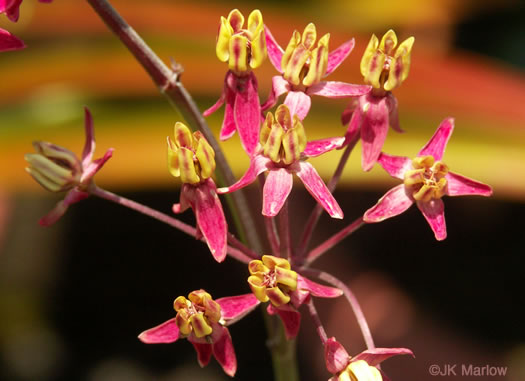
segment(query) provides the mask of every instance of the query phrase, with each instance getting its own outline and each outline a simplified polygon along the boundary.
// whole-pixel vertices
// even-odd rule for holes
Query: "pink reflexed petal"
[[[325,341],[325,346],[324,350],[325,354],[325,361],[327,370],[331,373],[335,374],[340,372],[346,368],[350,361],[350,356],[342,345],[333,337]]]
[[[329,298],[333,298],[341,296],[343,293],[340,289],[327,286],[319,284],[308,279],[298,274],[297,285],[298,288],[303,289],[309,291],[311,295],[318,297]]]
[[[360,131],[361,126],[363,122],[364,115],[360,107],[355,108],[352,112],[351,110],[353,106],[352,103],[348,108],[344,110],[341,118],[343,123],[344,124],[348,123],[347,120],[349,120],[349,122],[347,130],[345,134],[345,145],[352,141],[357,135]]]
[[[69,206],[86,198],[90,195],[86,192],[80,191],[74,188],[68,192],[63,200],[59,201],[53,209],[47,214],[38,221],[41,226],[49,226],[53,224],[64,215],[67,210]]]
[[[284,53],[283,49],[279,45],[275,40],[268,27],[265,24],[265,30],[267,50],[269,60],[278,72],[283,73],[281,66],[282,57]]]
[[[406,194],[405,185],[401,184],[389,190],[376,204],[376,205],[366,211],[363,217],[364,221],[370,223],[380,222],[386,219],[399,215],[405,211],[413,204],[413,200]]]
[[[289,293],[290,299],[290,303],[293,307],[298,308],[303,304],[310,298],[310,294],[309,291],[302,289],[298,288],[294,291]]]
[[[288,340],[290,340],[296,337],[299,331],[300,327],[301,316],[299,312],[296,311],[292,308],[287,305],[280,306],[279,308],[275,308],[272,304],[268,304],[267,311],[270,315],[278,314],[281,319],[285,331],[285,335]]]
[[[271,168],[271,160],[261,155],[256,155],[251,159],[249,167],[241,179],[234,184],[229,187],[219,188],[216,192],[220,194],[229,193],[235,191],[244,187],[250,184],[254,181],[260,173]]]
[[[190,206],[194,205],[195,195],[196,190],[193,185],[184,183],[181,188],[180,197],[180,202],[177,204],[173,204],[172,210],[175,214],[179,214],[187,210]]]
[[[311,106],[311,99],[308,95],[301,91],[290,91],[285,98],[284,103],[290,109],[290,113],[293,119],[293,115],[298,115],[299,119],[302,120],[305,118],[308,113]]]
[[[281,75],[272,77],[272,87],[269,94],[268,98],[265,102],[261,107],[261,111],[265,111],[273,107],[277,103],[279,96],[289,91],[290,87],[289,83]]]
[[[309,163],[302,161],[298,163],[299,167],[299,171],[297,171],[297,175],[303,183],[308,191],[314,198],[325,210],[331,217],[335,218],[342,219],[344,215],[340,207],[313,166]]]
[[[342,82],[330,81],[324,81],[313,85],[306,90],[307,95],[316,95],[334,99],[341,98],[351,97],[356,96],[360,96],[369,93],[372,87],[367,85],[360,85],[350,84]]]
[[[221,141],[227,140],[233,136],[237,129],[235,122],[234,113],[234,107],[236,96],[237,95],[229,90],[226,96],[224,115],[223,122],[221,128],[219,137]]]
[[[265,181],[263,192],[263,203],[262,214],[268,217],[272,217],[278,214],[287,198],[293,186],[293,175],[285,168],[277,168],[269,171]]]
[[[253,293],[249,293],[251,294],[247,294],[229,297],[220,298],[215,300],[221,307],[221,315],[224,320],[226,320],[226,325],[230,325],[239,320],[245,316],[258,306],[260,302],[257,299]]]
[[[199,228],[203,235],[213,256],[217,262],[223,262],[226,256],[227,244],[227,225],[221,204],[216,192],[216,186],[211,178],[196,186],[194,205],[194,210]]]
[[[422,213],[432,229],[435,235],[436,240],[444,240],[447,235],[446,228],[446,224],[444,214],[444,202],[440,199],[433,199],[428,202],[418,202],[416,203],[418,207]]]
[[[308,142],[302,154],[307,157],[316,157],[333,150],[342,148],[345,141],[345,137],[333,137],[331,138],[327,138]]]
[[[386,97],[387,107],[389,111],[389,123],[392,128],[396,131],[400,133],[404,133],[404,130],[402,130],[399,123],[398,108],[398,102],[395,96],[390,92],[389,92]]]
[[[26,46],[23,41],[18,38],[7,31],[1,28],[0,29],[0,52],[16,50],[22,49],[26,47]]]
[[[254,74],[250,72],[250,77],[244,83],[244,91],[238,91],[235,96],[234,111],[234,118],[237,130],[244,150],[251,156],[254,152],[258,142],[259,136],[259,131],[261,116],[261,110],[259,98],[257,90],[257,81]]]
[[[488,185],[452,172],[448,172],[446,176],[447,182],[447,195],[452,196],[471,195],[492,196],[492,188]]]
[[[142,342],[147,344],[168,343],[173,343],[179,339],[179,329],[173,318],[155,327],[149,329],[141,333],[138,337]]]
[[[404,180],[404,173],[408,170],[413,169],[412,162],[411,158],[390,155],[383,153],[381,153],[377,161],[391,176],[400,179]]]
[[[207,365],[208,365],[212,355],[212,346],[211,344],[195,342],[190,340],[197,354],[197,359],[199,364],[201,368]]]
[[[365,115],[361,129],[362,149],[362,166],[363,170],[368,171],[372,169],[380,154],[387,135],[389,124],[389,113],[386,104],[385,98],[368,97],[367,99],[369,107]]]
[[[22,0],[14,0],[10,1],[6,1],[7,5],[4,6],[8,19],[13,22],[17,22],[19,18],[19,9],[20,5],[22,2]]]
[[[228,329],[221,327],[223,329],[217,329],[214,325],[212,336],[212,348],[213,354],[216,359],[222,367],[225,373],[231,377],[235,375],[237,367],[237,362],[233,345],[231,337]]]
[[[362,360],[366,361],[370,366],[375,366],[379,364],[389,358],[393,356],[400,355],[410,355],[413,357],[415,357],[413,353],[410,349],[404,348],[377,348],[373,349],[365,350],[351,359],[351,362]]]
[[[427,143],[421,150],[417,156],[424,156],[429,155],[433,156],[436,161],[438,161],[442,159],[446,146],[454,128],[454,118],[447,118],[442,121],[440,125],[432,137]]]
[[[342,63],[351,52],[354,49],[355,41],[353,37],[352,39],[346,42],[341,45],[336,49],[329,53],[328,58],[327,70],[326,71],[325,76],[329,75],[332,72]]]
[[[225,91],[224,89],[220,97],[215,104],[203,112],[203,116],[206,117],[207,117],[216,111],[224,104],[225,98]]]
[[[82,155],[82,167],[87,169],[92,160],[93,154],[95,150],[95,143],[94,128],[93,119],[91,113],[87,107],[84,107],[85,115],[85,142]]]
[[[103,157],[95,160],[88,165],[87,168],[83,168],[83,171],[80,182],[84,184],[92,178],[103,166],[112,156],[115,149],[111,148],[106,151]]]

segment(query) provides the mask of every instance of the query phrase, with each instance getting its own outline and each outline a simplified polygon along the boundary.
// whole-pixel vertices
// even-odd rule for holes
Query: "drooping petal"
[[[345,369],[348,364],[350,360],[350,356],[342,345],[333,337],[327,340],[324,347],[326,368],[331,373],[335,374],[340,372]]]
[[[340,207],[313,166],[309,163],[302,161],[298,162],[299,169],[296,173],[303,183],[308,191],[314,198],[325,210],[332,218],[342,219],[344,215]]]
[[[258,175],[264,171],[269,169],[269,165],[273,162],[268,158],[261,155],[255,155],[250,162],[250,166],[249,167],[241,179],[240,179],[234,184],[228,187],[219,188],[216,192],[220,194],[229,193],[235,191],[244,187],[252,183],[256,179]]]
[[[308,113],[311,106],[311,98],[305,93],[301,91],[290,91],[287,95],[283,103],[289,108],[291,116],[296,115],[298,116],[300,120],[304,119]]]
[[[203,116],[206,117],[207,117],[216,111],[224,104],[226,95],[226,91],[224,88],[222,93],[220,97],[215,104],[203,112]]]
[[[363,112],[359,104],[356,105],[352,103],[344,110],[341,117],[343,125],[348,124],[347,130],[345,134],[345,145],[354,140],[357,136],[360,131],[361,126],[363,122],[364,117]]]
[[[325,76],[329,75],[332,72],[343,62],[353,49],[355,44],[355,39],[353,38],[346,42],[341,45],[336,49],[329,53],[328,58],[328,62],[326,71]]]
[[[368,97],[367,100],[369,107],[365,114],[361,129],[362,151],[362,166],[363,170],[368,171],[372,169],[380,154],[387,135],[389,124],[389,113],[386,104],[385,98]]]
[[[331,81],[323,81],[313,85],[306,90],[306,93],[310,95],[316,95],[334,99],[341,98],[351,97],[356,96],[360,96],[368,93],[373,87],[366,85],[359,85],[351,84],[343,82]]]
[[[296,311],[292,308],[286,305],[280,306],[278,309],[271,304],[269,304],[267,308],[267,312],[271,315],[278,314],[281,319],[285,331],[285,335],[288,340],[290,340],[296,337],[299,331],[300,327],[301,316],[299,312]]]
[[[178,340],[180,332],[174,318],[159,325],[149,329],[141,333],[138,337],[142,342],[147,344],[168,343],[172,343]]]
[[[390,127],[391,127],[396,131],[400,133],[404,133],[404,130],[401,129],[399,121],[398,108],[398,103],[397,98],[393,95],[394,94],[390,92],[386,94],[386,99],[387,107],[389,111],[389,121]]]
[[[313,296],[327,298],[333,298],[341,296],[344,293],[340,289],[319,284],[308,279],[298,274],[297,283],[297,288],[309,291]]]
[[[86,169],[91,162],[95,150],[95,141],[93,119],[90,110],[86,107],[84,107],[85,115],[85,144],[83,149],[82,158],[82,167]]]
[[[81,177],[81,183],[85,183],[91,179],[103,166],[112,156],[114,150],[115,149],[111,148],[106,151],[106,152],[103,157],[95,160],[88,165],[84,170]]]
[[[376,348],[374,349],[369,349],[362,352],[351,359],[351,362],[354,362],[362,360],[366,361],[370,366],[375,366],[379,364],[389,358],[393,356],[400,355],[410,355],[415,357],[413,353],[410,349],[404,348]]]
[[[207,366],[211,358],[212,352],[212,345],[210,344],[205,343],[201,343],[190,340],[196,351],[197,355],[197,359],[200,366],[201,367]]]
[[[447,183],[447,190],[446,194],[450,196],[472,195],[491,196],[492,194],[492,188],[487,185],[477,181],[452,172],[448,172],[445,176]]]
[[[400,179],[404,179],[404,175],[406,171],[412,169],[412,161],[410,158],[397,156],[381,153],[377,161],[392,177]]]
[[[49,226],[55,223],[58,219],[64,215],[67,210],[69,206],[86,198],[90,195],[86,192],[80,191],[74,188],[68,192],[63,200],[59,201],[55,207],[46,215],[39,220],[39,224],[42,226]]]
[[[344,137],[331,137],[333,138],[328,138],[317,140],[309,141],[303,151],[303,155],[307,157],[316,157],[333,150],[342,148],[344,143],[345,139]]]
[[[263,195],[263,203],[262,214],[268,217],[272,217],[278,214],[289,194],[293,185],[293,175],[285,168],[280,168],[276,169],[269,170],[264,186]]]
[[[22,0],[13,0],[9,1],[9,0],[5,2],[5,4],[0,9],[4,8],[0,12],[1,13],[5,11],[7,16],[9,20],[13,22],[17,22],[19,18],[19,9],[20,5],[22,2]]]
[[[433,199],[427,202],[418,202],[416,203],[418,207],[422,213],[432,229],[434,233],[437,240],[444,240],[447,235],[446,228],[446,224],[444,214],[444,204],[442,199]]]
[[[261,107],[261,110],[264,111],[269,109],[273,107],[277,102],[279,96],[289,91],[290,87],[289,82],[285,80],[281,75],[272,77],[272,87],[269,94],[268,98]]]
[[[404,184],[401,184],[389,190],[376,204],[376,205],[366,211],[363,217],[364,221],[371,223],[380,222],[386,219],[399,215],[405,211],[413,204],[413,200],[407,195]]]
[[[194,210],[198,225],[204,237],[213,256],[217,262],[221,262],[226,258],[227,244],[227,224],[221,204],[216,191],[216,187],[212,179],[210,178],[198,185],[195,193]]]
[[[223,327],[219,325],[216,325],[212,334],[212,348],[213,354],[216,359],[222,367],[225,373],[231,377],[235,375],[237,367],[237,362],[233,345],[231,337],[228,329]]]
[[[0,52],[16,50],[22,49],[26,47],[26,46],[23,41],[16,37],[6,30],[0,28]]]
[[[219,137],[221,141],[225,141],[232,137],[236,130],[236,126],[234,114],[234,107],[236,98],[236,94],[232,91],[228,89],[225,96],[225,106],[223,122],[221,128]]]
[[[239,296],[226,297],[215,300],[221,307],[221,314],[222,318],[226,321],[226,325],[230,325],[239,320],[245,316],[258,306],[259,302],[254,294],[250,293],[251,294],[237,295]]]
[[[173,204],[172,209],[175,214],[180,214],[186,210],[194,204],[195,196],[195,186],[188,184],[183,183],[180,194],[180,202],[177,204]],[[196,237],[197,239],[200,237]]]
[[[284,52],[283,50],[275,40],[268,27],[265,25],[266,42],[268,57],[270,61],[275,68],[278,72],[283,73],[281,66],[281,62]]]
[[[259,129],[261,117],[261,111],[259,98],[257,90],[257,81],[254,74],[250,72],[249,79],[244,81],[243,91],[238,91],[235,96],[234,111],[234,117],[237,130],[244,150],[251,156],[254,152],[258,142],[259,134]]]
[[[417,156],[424,156],[429,155],[433,156],[436,161],[438,161],[442,159],[446,146],[454,128],[454,118],[445,118],[441,123],[436,131],[432,137],[427,143],[421,150]]]

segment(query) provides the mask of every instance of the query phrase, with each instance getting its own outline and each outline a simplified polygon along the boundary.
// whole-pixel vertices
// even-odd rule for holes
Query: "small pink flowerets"
[[[213,300],[210,294],[201,289],[191,292],[187,299],[183,296],[179,296],[174,302],[174,308],[177,313],[175,317],[157,326],[143,332],[137,337],[145,344],[172,343],[182,338],[188,339],[196,349],[198,361],[201,367],[206,366],[213,355],[222,367],[226,374],[233,377],[237,369],[237,362],[231,336],[227,327],[244,317],[260,303],[253,294],[240,295]]]
[[[26,170],[32,177],[46,189],[53,192],[68,191],[64,199],[58,203],[53,210],[39,220],[41,226],[48,226],[53,224],[65,213],[69,206],[88,197],[90,187],[93,183],[93,177],[112,156],[113,148],[108,149],[102,158],[92,160],[95,149],[95,141],[93,121],[90,111],[85,107],[85,130],[86,138],[81,160],[78,159],[74,153],[67,149],[48,142],[37,141],[32,144],[38,153],[26,154],[25,159],[29,165]]]
[[[378,222],[399,215],[415,203],[431,227],[437,240],[442,240],[446,238],[447,234],[444,213],[444,205],[441,197],[445,195],[453,196],[470,195],[492,196],[492,188],[485,184],[449,171],[448,167],[441,161],[447,144],[454,128],[454,122],[453,118],[447,118],[440,125],[433,136],[421,150],[416,158],[412,159],[405,157],[393,156],[381,153],[377,162],[393,177],[403,180],[403,183],[391,189],[371,208],[364,213],[364,221],[371,223]]]

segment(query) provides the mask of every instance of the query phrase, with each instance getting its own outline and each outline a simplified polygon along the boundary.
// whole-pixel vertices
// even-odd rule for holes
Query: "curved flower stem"
[[[320,338],[323,345],[324,346],[328,338],[325,330],[318,315],[317,309],[316,309],[312,299],[311,297],[307,303],[307,304],[311,318],[312,318],[313,322],[316,327],[317,332]]]
[[[280,253],[282,257],[286,258],[290,261],[292,256],[291,243],[290,231],[289,220],[289,203],[287,199],[284,204],[279,213],[279,229],[280,233],[279,235],[281,239],[280,244]]]
[[[147,72],[160,91],[181,114],[193,130],[200,130],[215,151],[215,160],[217,164],[216,174],[218,183],[223,186],[235,182],[235,178],[220,147],[194,101],[179,79],[182,70],[180,66],[174,64],[175,72],[168,68],[135,31],[118,13],[107,0],[87,0],[94,10],[112,31],[116,34]],[[247,202],[241,190],[232,194],[226,198],[230,207],[238,232],[241,237],[245,235],[251,246],[256,250],[262,246]]]
[[[306,260],[304,265],[308,266],[314,261],[345,238],[351,234],[365,224],[363,217],[359,217],[353,222],[344,228],[340,231],[329,238],[324,242],[315,248],[307,254]]]
[[[300,258],[304,257],[305,253],[321,214],[323,210],[321,204],[317,203],[310,215],[307,221],[297,249],[297,254]],[[355,138],[347,145],[345,150],[342,155],[335,171],[327,186],[330,192],[333,192],[340,178],[350,155],[358,140],[358,133]]]
[[[165,223],[193,237],[196,237],[196,228],[193,227],[179,220],[149,207],[100,188],[93,184],[89,189],[90,194],[107,200],[129,208]],[[243,263],[249,263],[255,253],[258,258],[257,254],[250,250],[245,253],[240,247],[236,248],[229,245],[227,247],[227,253],[233,258],[238,260]],[[234,246],[238,245],[239,241],[232,236],[234,235],[228,234],[228,240],[231,244],[232,237],[234,240]],[[202,242],[206,242],[204,238],[200,238]]]
[[[368,349],[375,349],[375,345],[367,322],[359,303],[357,299],[350,289],[340,280],[328,273],[319,270],[311,269],[305,269],[301,272],[307,273],[315,277],[328,283],[333,286],[342,290],[345,297],[349,303],[356,317],[357,322],[359,326],[365,342]]]

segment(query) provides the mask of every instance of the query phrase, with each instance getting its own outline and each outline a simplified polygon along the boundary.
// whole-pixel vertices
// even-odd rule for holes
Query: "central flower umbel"
[[[271,113],[267,113],[266,119],[261,128],[260,137],[260,142],[262,146],[263,154],[277,164],[289,165],[299,160],[301,154],[306,147],[307,141],[303,125],[296,114],[292,119],[287,105],[280,105],[275,112],[275,119]]]
[[[212,324],[218,323],[221,318],[221,308],[219,304],[212,299],[211,295],[203,290],[197,290],[190,293],[187,300],[184,296],[179,296],[174,302],[174,308],[177,313],[175,320],[181,334],[186,336],[193,333],[198,339],[209,335],[213,332]]]
[[[290,298],[289,293],[297,289],[297,282],[298,276],[296,272],[291,269],[290,263],[286,259],[268,255],[264,255],[261,260],[252,260],[249,264],[249,271],[251,275],[247,280],[254,294],[259,301],[264,302],[270,301],[276,308],[290,302]]]
[[[434,157],[430,155],[417,157],[412,160],[413,170],[406,171],[404,175],[404,185],[411,190],[412,197],[417,201],[429,202],[432,199],[440,199],[446,192],[447,181],[445,177],[448,172],[448,167],[440,161],[435,161]]]
[[[305,27],[302,36],[298,31],[294,31],[293,35],[281,59],[281,65],[284,78],[299,90],[305,87],[309,87],[321,81],[327,70],[328,62],[328,45],[330,36],[329,32],[320,38],[316,46],[314,47],[317,37],[316,27],[312,22]]]

